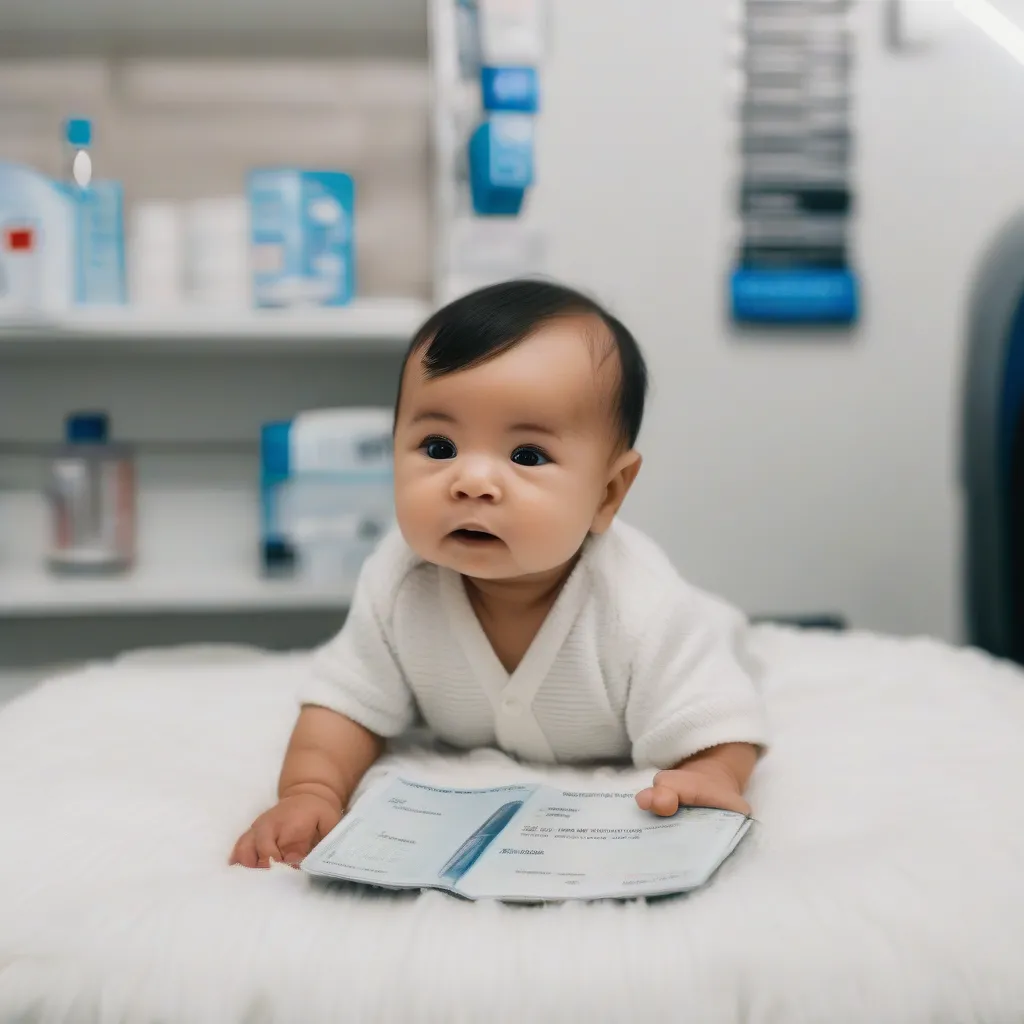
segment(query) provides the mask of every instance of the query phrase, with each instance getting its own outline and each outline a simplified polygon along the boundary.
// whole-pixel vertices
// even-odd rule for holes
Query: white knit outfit
[[[300,696],[301,702],[335,709],[382,737],[394,737],[420,722],[440,739],[462,748],[495,746],[523,760],[560,763],[631,759],[639,767],[667,768],[706,748],[727,742],[768,743],[761,699],[738,657],[738,642],[746,621],[737,611],[683,581],[662,551],[643,534],[617,520],[605,534],[587,539],[581,557],[520,664],[510,675],[500,662],[477,619],[459,573],[425,562],[411,551],[397,530],[388,535],[363,567],[349,614],[339,634],[314,653],[314,672]]]

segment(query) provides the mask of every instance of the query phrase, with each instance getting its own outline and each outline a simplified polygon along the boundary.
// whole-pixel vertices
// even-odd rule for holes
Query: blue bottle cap
[[[67,120],[65,126],[65,135],[68,143],[77,147],[88,147],[91,143],[91,121],[83,118],[73,118]]]
[[[70,414],[65,420],[65,436],[68,443],[105,443],[108,437],[109,427],[109,420],[107,414],[102,412],[82,412]]]

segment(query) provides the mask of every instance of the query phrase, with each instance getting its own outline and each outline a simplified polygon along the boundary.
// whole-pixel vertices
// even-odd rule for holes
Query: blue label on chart
[[[752,323],[805,324],[846,324],[857,320],[859,301],[857,280],[849,269],[798,270],[794,269],[761,270],[739,269],[733,273],[731,283],[732,315],[736,321]]]

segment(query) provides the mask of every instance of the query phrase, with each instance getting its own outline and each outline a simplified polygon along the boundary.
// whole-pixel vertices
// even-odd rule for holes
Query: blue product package
[[[342,306],[353,301],[356,285],[353,235],[355,194],[353,179],[344,172],[275,168],[250,171],[247,186],[250,213],[254,301],[258,307],[281,307],[301,305]]]
[[[260,439],[260,537],[262,566],[267,573],[313,578],[354,581],[360,566],[389,527],[393,516],[393,481],[390,409],[315,410],[298,414],[293,419],[262,424]]]
[[[483,107],[487,111],[501,111],[527,113],[536,113],[539,109],[539,76],[536,68],[527,66],[513,67],[486,67],[481,68],[481,90]]]
[[[88,118],[73,117],[64,122],[65,144],[68,154],[68,176],[58,186],[70,201],[73,260],[72,298],[75,303],[85,305],[119,305],[126,302],[126,285],[123,206],[123,189],[119,181],[93,179],[89,148],[92,141],[92,123]]]
[[[479,126],[471,136],[469,148],[470,182],[474,211],[479,215],[515,216],[520,212],[526,189],[533,185],[534,146],[532,118],[524,115],[508,114],[494,114]]]
[[[111,180],[96,180],[83,189],[72,183],[56,183],[57,188],[70,200],[72,222],[73,280],[72,296],[75,303],[85,305],[119,305],[127,302],[123,204],[123,189],[120,182]]]
[[[0,316],[34,314],[44,310],[64,309],[74,303],[74,271],[75,267],[73,209],[65,190],[52,180],[29,168],[0,161]]]
[[[123,204],[123,188],[117,181],[96,181],[79,196],[76,206],[77,223],[76,240],[76,300],[83,304],[123,304],[127,301],[126,286]]]
[[[857,319],[859,311],[859,289],[854,274],[848,269],[737,269],[732,275],[730,287],[733,320],[742,323],[826,325],[850,324]]]

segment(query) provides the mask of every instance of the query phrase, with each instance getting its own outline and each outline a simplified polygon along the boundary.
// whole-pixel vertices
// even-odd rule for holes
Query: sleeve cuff
[[[657,732],[639,738],[633,745],[633,760],[636,767],[660,770],[669,769],[705,750],[728,743],[748,743],[759,748],[763,752],[769,746],[766,724],[761,717],[745,710],[736,715],[716,720],[698,728],[681,722],[675,728],[670,724],[659,728]]]
[[[393,711],[368,705],[336,681],[326,679],[314,671],[304,681],[297,694],[300,705],[323,707],[343,715],[369,731],[383,738],[394,738],[406,731],[413,722],[412,712],[397,713]]]

